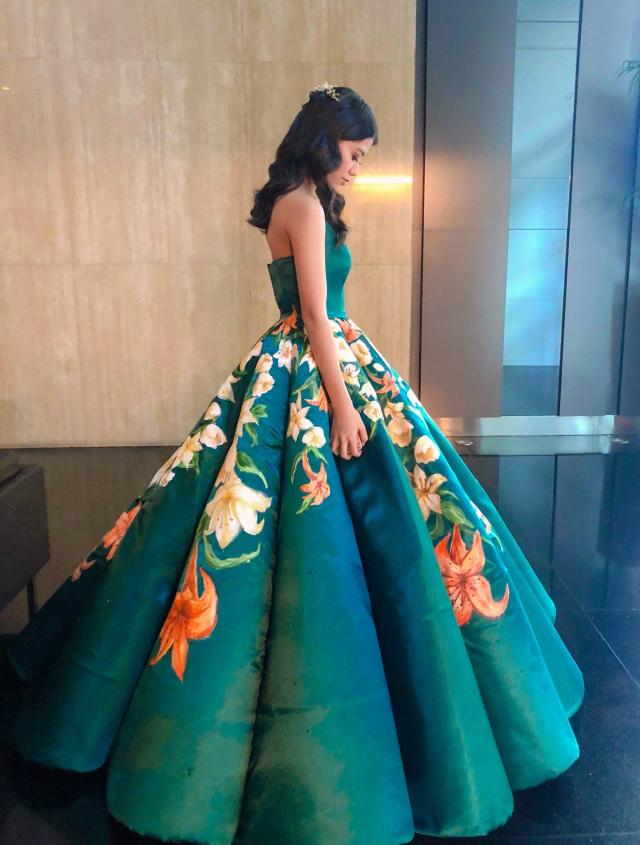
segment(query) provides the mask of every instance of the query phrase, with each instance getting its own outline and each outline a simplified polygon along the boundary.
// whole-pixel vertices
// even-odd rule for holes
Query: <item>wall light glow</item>
[[[374,175],[358,175],[353,183],[354,187],[362,186],[371,187],[395,187],[412,183],[412,176]]]

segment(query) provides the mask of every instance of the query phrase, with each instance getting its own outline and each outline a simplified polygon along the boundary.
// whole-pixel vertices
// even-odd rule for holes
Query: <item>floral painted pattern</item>
[[[168,615],[159,633],[159,647],[157,653],[150,659],[150,665],[155,665],[171,649],[171,665],[179,681],[183,681],[187,660],[190,640],[199,639],[209,636],[217,624],[218,597],[214,583],[204,568],[197,566],[197,545],[194,544],[190,555],[183,586],[176,593]],[[202,594],[198,592],[198,569],[203,582]]]
[[[236,403],[233,387],[243,376],[250,359],[260,354],[263,342],[261,337],[226,378],[198,421],[182,442],[157,471],[142,494],[134,499],[133,505],[119,517],[115,524],[73,570],[70,577],[74,582],[101,557],[107,562],[112,559],[132,521],[148,500],[154,497],[156,491],[164,489],[174,479],[176,469],[199,472],[199,459],[203,449],[216,449],[227,442],[227,435],[221,426],[215,422],[222,414],[221,402]],[[234,441],[240,435],[245,424],[254,425],[254,431],[262,409],[256,408],[251,413],[251,407],[256,397],[268,391],[274,382],[268,372],[271,366],[271,355],[260,356],[256,366],[258,376],[254,384],[253,395],[243,403]],[[229,457],[235,458],[235,449],[230,447],[219,481],[223,481],[229,470]]]
[[[219,486],[213,498],[205,507],[205,511],[209,518],[208,524],[204,530],[205,534],[215,534],[219,547],[224,549],[243,531],[253,535],[259,534],[265,522],[258,522],[258,513],[262,513],[270,507],[272,499],[244,483],[234,471],[227,474],[223,483]]]
[[[121,514],[116,521],[113,527],[105,533],[101,540],[101,545],[108,550],[106,560],[111,560],[115,554],[125,534],[142,507],[142,502],[138,502],[137,504]],[[75,581],[81,576],[82,572],[88,569],[95,563],[95,559],[88,560],[88,555],[72,572],[70,576],[71,580]]]
[[[326,466],[328,446],[325,430],[329,430],[332,407],[317,369],[306,332],[291,317],[283,322],[288,332],[298,328],[301,351],[296,367],[307,366],[310,375],[297,390],[295,402],[290,404],[289,423],[286,436],[302,444],[292,463],[291,477],[292,483],[299,465],[308,479],[298,487],[303,494],[297,513],[303,513],[309,506],[320,506],[330,496],[331,490],[327,480]],[[330,320],[338,360],[342,375],[357,408],[370,422],[369,441],[375,437],[378,423],[383,420],[383,412],[376,392],[362,367],[373,360],[369,349],[349,320],[336,318]],[[327,414],[322,425],[313,425],[308,417],[309,405]],[[312,457],[318,460],[318,468],[313,468]]]
[[[509,590],[508,585],[500,602],[493,602],[489,580],[478,573],[485,567],[484,542],[503,548],[489,521],[476,504],[460,489],[486,536],[482,536],[465,507],[461,506],[458,493],[454,492],[450,471],[437,444],[425,431],[429,430],[424,409],[412,388],[388,362],[351,319],[337,321],[344,337],[375,389],[387,433],[397,450],[424,519],[429,528],[455,617],[459,625],[466,624],[474,611],[487,618],[496,618],[504,613],[508,602]],[[449,537],[453,537],[451,549],[445,549]],[[470,537],[470,549],[465,544],[463,536]]]
[[[318,506],[329,496],[330,488],[327,482],[327,475],[325,465],[321,464],[317,472],[313,471],[309,463],[308,454],[303,451],[302,462],[303,469],[308,479],[308,482],[300,485],[300,490],[304,493],[303,502],[301,506],[296,513],[301,513],[311,505]]]
[[[485,564],[485,559],[480,532],[475,530],[471,548],[467,548],[462,539],[458,525],[454,525],[452,533],[448,533],[435,547],[435,552],[443,577],[444,583],[451,601],[457,622],[461,626],[469,621],[473,611],[489,619],[495,619],[504,613],[509,600],[509,584],[505,585],[504,595],[497,601],[492,598],[490,582],[480,574]]]
[[[218,598],[214,580],[206,570],[227,569],[254,561],[261,552],[260,538],[268,510],[279,505],[258,462],[260,453],[240,444],[255,446],[260,444],[259,428],[270,412],[268,396],[280,371],[296,378],[296,387],[290,392],[285,437],[293,446],[289,478],[300,494],[296,515],[323,505],[331,495],[326,463],[334,458],[327,443],[332,406],[319,373],[301,317],[294,306],[266,331],[227,377],[190,433],[155,473],[146,490],[103,537],[101,547],[109,561],[144,503],[170,484],[178,471],[198,474],[202,455],[224,446],[225,455],[198,524],[181,589],[177,591],[159,635],[158,651],[149,663],[155,665],[171,650],[171,667],[181,682],[186,671],[189,641],[210,636],[218,619]],[[508,585],[501,600],[493,600],[489,579],[479,573],[485,568],[484,544],[501,544],[485,515],[465,494],[465,504],[439,448],[430,435],[425,411],[414,391],[351,318],[337,317],[330,319],[339,366],[353,402],[367,424],[368,442],[375,438],[381,425],[395,448],[432,539],[445,586],[458,624],[465,625],[473,613],[493,620],[505,612],[509,596]],[[242,393],[233,433],[222,407],[240,400],[233,388],[248,372],[246,368],[252,358],[258,358]],[[72,573],[73,581],[94,562],[88,556]],[[249,550],[235,551],[239,538],[256,538]],[[203,581],[202,593],[198,593],[198,571]]]

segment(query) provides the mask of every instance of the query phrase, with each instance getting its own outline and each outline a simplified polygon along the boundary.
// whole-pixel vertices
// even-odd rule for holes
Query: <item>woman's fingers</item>
[[[353,457],[359,457],[365,444],[368,440],[368,435],[365,424],[361,423],[351,441],[347,435],[334,434],[330,439],[330,446],[334,455],[340,455],[344,460],[349,460]]]

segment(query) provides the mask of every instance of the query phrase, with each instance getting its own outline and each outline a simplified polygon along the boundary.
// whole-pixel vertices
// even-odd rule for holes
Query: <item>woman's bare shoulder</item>
[[[299,234],[302,226],[305,230],[317,220],[318,228],[324,227],[324,210],[317,196],[312,196],[302,188],[297,188],[275,199],[267,232],[267,241],[273,257],[295,254],[295,246],[299,241]]]
[[[276,207],[278,210],[278,218],[280,222],[285,224],[298,219],[302,213],[306,217],[323,216],[324,212],[320,201],[318,197],[312,195],[302,187],[298,187],[287,193],[282,195],[276,199],[273,212],[274,218],[276,214]]]

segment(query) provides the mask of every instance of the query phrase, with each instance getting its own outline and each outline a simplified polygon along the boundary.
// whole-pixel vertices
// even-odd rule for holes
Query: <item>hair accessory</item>
[[[311,90],[310,94],[317,91],[323,91],[329,96],[336,101],[340,99],[340,96],[333,85],[329,84],[325,79],[325,82],[321,84],[316,86]]]

